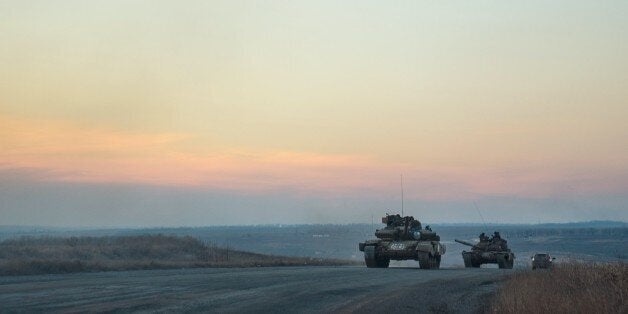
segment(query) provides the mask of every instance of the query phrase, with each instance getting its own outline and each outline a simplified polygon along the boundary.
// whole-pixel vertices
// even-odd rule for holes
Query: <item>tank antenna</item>
[[[403,181],[403,174],[400,174],[400,178],[401,192],[401,216],[404,217],[404,198]]]
[[[473,203],[481,219],[485,229],[485,231],[488,231],[488,229],[483,217],[480,210],[479,209],[475,201]]]

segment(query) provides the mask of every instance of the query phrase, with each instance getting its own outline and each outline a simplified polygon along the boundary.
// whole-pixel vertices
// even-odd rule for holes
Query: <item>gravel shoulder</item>
[[[190,269],[110,272],[76,274],[0,277],[0,312],[33,311],[58,312],[92,312],[99,311],[140,312],[232,312],[290,312],[307,313],[330,312],[406,312],[439,313],[447,312],[472,313],[479,309],[506,272],[498,269],[470,269],[458,268],[435,270],[423,270],[412,268],[367,269],[363,267],[270,267],[266,268]]]

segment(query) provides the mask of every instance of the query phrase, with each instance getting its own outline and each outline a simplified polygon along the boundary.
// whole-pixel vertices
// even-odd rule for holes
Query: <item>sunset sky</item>
[[[628,220],[628,1],[53,1],[0,1],[0,225],[93,226],[193,226],[234,224],[371,222],[371,217],[400,210],[400,177],[403,173],[405,212],[427,222],[481,222],[475,204],[489,222],[527,223],[596,220]]]

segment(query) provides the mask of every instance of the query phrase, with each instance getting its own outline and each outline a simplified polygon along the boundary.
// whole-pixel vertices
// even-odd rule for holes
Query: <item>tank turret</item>
[[[462,254],[465,265],[465,267],[479,267],[483,264],[492,263],[498,264],[499,268],[512,268],[514,264],[514,260],[515,256],[508,247],[506,239],[501,238],[500,232],[495,232],[493,236],[489,239],[483,232],[479,237],[480,241],[474,244],[463,240],[455,239],[455,242],[471,247],[471,251],[463,251]]]
[[[364,252],[367,267],[388,267],[390,260],[402,260],[413,259],[419,261],[420,268],[428,269],[435,268],[439,268],[441,257],[445,252],[445,246],[440,243],[440,237],[428,227],[423,228],[420,221],[411,216],[387,215],[382,218],[382,223],[387,225],[382,229],[377,229],[375,232],[376,239],[359,243],[359,249]]]

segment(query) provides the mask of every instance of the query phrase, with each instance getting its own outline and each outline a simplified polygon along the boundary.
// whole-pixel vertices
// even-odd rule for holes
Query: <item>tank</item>
[[[359,243],[359,250],[364,252],[365,263],[368,268],[387,268],[391,260],[417,260],[421,269],[438,269],[440,266],[441,257],[445,252],[445,246],[440,243],[440,237],[427,226],[423,229],[420,221],[415,219],[411,216],[390,215],[386,214],[382,219],[382,223],[386,224],[386,228],[375,230],[376,239],[369,240]]]
[[[515,256],[508,247],[507,241],[500,236],[499,232],[495,232],[493,236],[489,239],[483,232],[480,236],[480,241],[475,244],[456,239],[454,240],[457,242],[471,247],[471,251],[463,251],[462,256],[464,261],[465,267],[469,268],[470,267],[478,268],[483,264],[498,264],[500,269],[511,269],[513,268]]]

